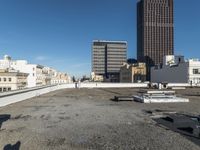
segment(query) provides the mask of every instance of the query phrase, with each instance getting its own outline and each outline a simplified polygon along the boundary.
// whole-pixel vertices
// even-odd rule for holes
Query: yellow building
[[[0,92],[4,92],[8,91],[15,90],[23,89],[27,87],[27,80],[28,74],[26,73],[16,72],[18,71],[5,69],[0,69]]]
[[[69,77],[66,73],[58,72],[57,72],[55,76],[51,78],[51,84],[62,84],[71,83],[71,80],[70,75]]]
[[[96,75],[93,71],[91,74],[91,78],[93,82],[103,82],[104,80],[104,79],[103,75]]]
[[[120,69],[120,82],[123,83],[129,83],[142,82],[146,81],[146,64],[144,63],[136,63],[132,64],[124,63],[124,64]]]

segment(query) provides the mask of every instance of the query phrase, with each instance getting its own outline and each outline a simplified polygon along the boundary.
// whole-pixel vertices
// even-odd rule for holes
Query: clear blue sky
[[[26,59],[30,62],[50,66],[62,71],[78,76],[86,74],[89,75],[91,70],[91,48],[92,40],[96,39],[115,40],[124,40],[128,41],[128,57],[136,57],[136,4],[137,0],[0,0],[0,58],[5,54],[11,55],[15,59]],[[181,54],[186,56],[186,58],[200,58],[200,0],[175,0],[175,50],[176,54]]]

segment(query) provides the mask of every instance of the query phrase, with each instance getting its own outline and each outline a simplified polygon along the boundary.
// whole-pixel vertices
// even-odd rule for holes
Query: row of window
[[[126,55],[126,52],[111,52],[103,53],[95,52],[94,54],[93,52],[93,56],[100,56],[98,55],[103,56],[107,55],[105,54],[110,55]]]
[[[66,83],[66,81],[64,80],[54,80],[56,81],[52,81],[52,83]]]
[[[0,87],[0,92],[2,92],[11,91],[11,87]]]
[[[192,78],[191,82],[194,84],[200,84],[200,78]]]
[[[200,74],[200,69],[193,69],[193,74]]]
[[[7,82],[7,81],[11,82],[12,80],[12,78],[0,78],[0,82]]]
[[[122,64],[124,63],[122,62],[126,62],[126,59],[124,58],[109,58],[108,57],[107,62],[123,63]],[[93,63],[100,63],[98,62],[105,63],[106,61],[107,60],[99,59],[93,59]]]

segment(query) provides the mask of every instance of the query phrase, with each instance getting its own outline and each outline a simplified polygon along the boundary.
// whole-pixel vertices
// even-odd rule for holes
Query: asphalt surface
[[[183,114],[198,115],[200,114],[200,89],[189,89],[177,91],[178,95],[189,98],[191,103],[150,104],[145,104],[129,101],[116,102],[111,100],[114,96],[125,95],[134,95],[140,89],[134,89],[124,88],[122,89],[69,89],[57,91],[31,99],[0,108],[0,149],[5,150],[61,150],[83,150],[87,149],[112,150],[185,150],[198,150],[200,147],[189,139],[182,135],[159,125],[152,119],[153,115],[158,115],[162,112],[175,112]]]

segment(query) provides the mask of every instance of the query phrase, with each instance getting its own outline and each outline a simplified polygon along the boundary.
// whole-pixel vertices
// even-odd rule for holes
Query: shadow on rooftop
[[[4,115],[0,115],[0,129],[1,129],[3,122],[4,122],[10,119],[10,115],[8,114],[2,114]]]
[[[124,96],[120,95],[122,96],[114,96],[114,98],[111,98],[110,101],[118,102],[123,101],[134,101],[134,97],[132,96],[127,96],[129,95]]]
[[[17,143],[13,145],[9,144],[5,145],[3,149],[4,150],[19,150],[20,148],[21,142],[19,141],[17,142],[15,142]],[[0,129],[1,129],[3,122],[4,122],[10,119],[11,115],[7,114],[2,114],[4,115],[0,115]]]
[[[193,94],[185,94],[185,96],[190,96],[199,97],[200,95],[200,93],[195,93]]]
[[[17,142],[15,143],[17,144],[11,145],[12,144],[7,144],[6,147],[5,145],[3,150],[20,150],[20,148],[21,142],[19,141]]]
[[[164,117],[152,119],[157,123],[158,126],[163,127],[163,126],[169,129],[182,135],[197,145],[200,146],[200,117],[198,116],[193,116],[182,114],[170,114]]]

